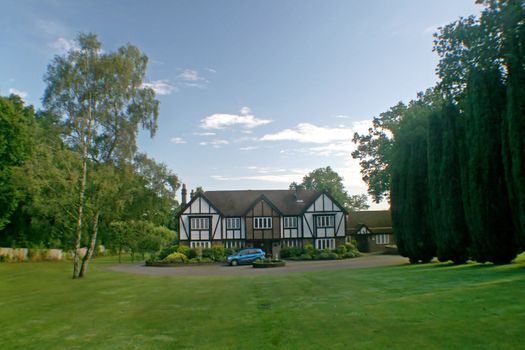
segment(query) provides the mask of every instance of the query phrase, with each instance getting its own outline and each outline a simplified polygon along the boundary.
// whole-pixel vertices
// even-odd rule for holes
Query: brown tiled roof
[[[353,233],[363,225],[366,225],[372,233],[392,233],[392,228],[391,215],[390,210],[382,210],[378,211],[361,211],[353,212],[349,213],[348,218],[348,224],[347,226],[350,232]]]
[[[301,190],[297,192],[298,199],[302,200],[302,202],[296,201],[295,191],[291,190],[232,190],[230,191],[206,191],[203,196],[208,199],[214,207],[220,211],[225,216],[243,216],[259,198],[264,197],[280,211],[282,215],[299,215],[321,192],[310,190]]]

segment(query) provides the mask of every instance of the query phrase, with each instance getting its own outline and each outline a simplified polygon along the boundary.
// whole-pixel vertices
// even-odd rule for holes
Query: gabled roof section
[[[298,191],[290,190],[234,190],[230,191],[206,191],[203,196],[224,216],[243,216],[249,208],[251,208],[256,202],[262,198],[266,200],[270,203],[284,216],[291,216],[300,215],[306,206],[313,198],[318,196],[320,192],[309,190],[302,190]]]
[[[326,191],[316,191],[317,193],[305,206],[302,213],[300,214],[304,214],[308,209],[322,194],[326,195],[344,214],[348,214],[348,211],[337,201]]]
[[[217,213],[224,216],[224,215],[214,204],[211,200],[204,195],[206,194],[199,193],[195,195],[194,195],[192,199],[186,204],[184,205],[178,215],[179,216],[199,198],[202,198],[208,202],[215,211],[217,211]]]
[[[392,226],[391,215],[390,210],[381,210],[379,211],[362,211],[350,212],[348,216],[348,226],[350,233],[355,233],[364,225],[373,233],[392,233]]]

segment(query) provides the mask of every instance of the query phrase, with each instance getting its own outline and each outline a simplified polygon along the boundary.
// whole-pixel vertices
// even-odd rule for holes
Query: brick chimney
[[[182,185],[181,196],[181,203],[182,205],[186,205],[187,203],[187,192],[186,185],[184,184]]]

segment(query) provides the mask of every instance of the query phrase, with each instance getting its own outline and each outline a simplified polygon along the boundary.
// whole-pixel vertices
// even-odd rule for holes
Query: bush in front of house
[[[281,258],[285,259],[294,258],[302,255],[305,254],[305,250],[303,248],[295,247],[285,247],[281,249],[280,254]]]
[[[178,252],[179,246],[177,245],[172,245],[161,250],[158,255],[157,258],[157,260],[163,260],[168,256],[173,253]]]
[[[290,247],[286,247],[281,249],[280,254],[281,258],[286,259],[297,261],[304,260],[329,260],[344,259],[358,257],[359,253],[355,247],[352,243],[346,243],[346,244],[338,246],[334,251],[327,249],[323,250],[319,250],[315,249],[313,245],[309,244],[305,245],[304,248]]]
[[[206,257],[197,257],[190,259],[188,262],[191,264],[202,264],[213,263],[214,261],[213,259]]]
[[[315,259],[322,260],[334,260],[341,259],[341,258],[338,254],[333,251],[327,249],[319,251],[318,249],[316,256],[315,255]]]
[[[163,262],[172,263],[186,263],[189,261],[186,255],[183,254],[178,252],[174,252],[166,257],[163,261]]]

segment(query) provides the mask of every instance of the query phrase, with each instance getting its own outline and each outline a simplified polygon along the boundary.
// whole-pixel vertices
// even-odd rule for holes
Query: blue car
[[[231,266],[236,266],[240,264],[251,264],[256,260],[265,258],[265,253],[263,250],[256,248],[241,249],[238,253],[228,256],[227,261]]]

